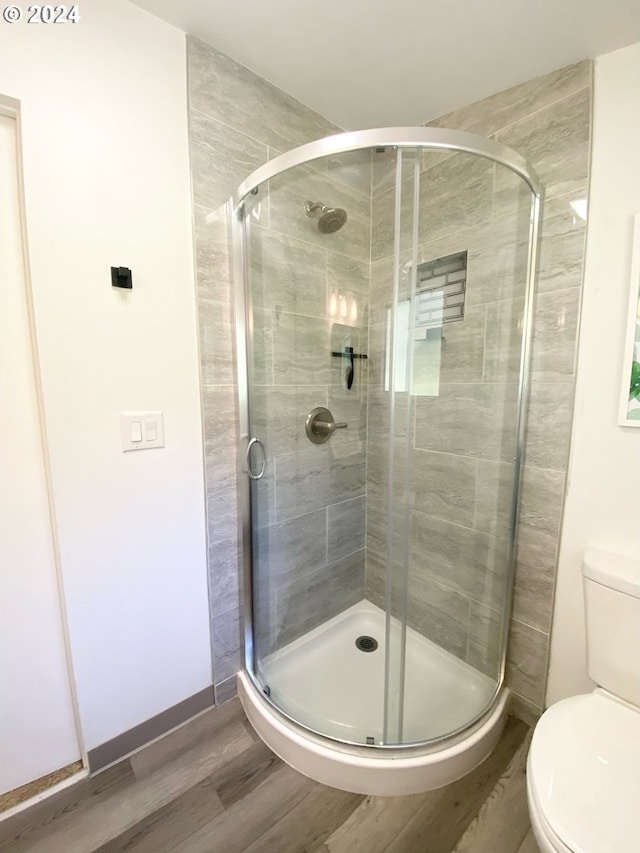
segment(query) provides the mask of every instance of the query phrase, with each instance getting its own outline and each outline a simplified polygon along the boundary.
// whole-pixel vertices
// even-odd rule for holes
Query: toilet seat
[[[544,713],[535,729],[528,759],[528,783],[530,800],[538,815],[551,849],[575,851],[582,853],[637,853],[640,828],[640,713],[597,689],[593,694],[576,696],[559,702]]]
[[[533,831],[540,853],[573,853],[558,837],[553,831],[546,820],[534,793],[530,781],[531,777],[530,754],[527,763],[527,786],[528,802],[530,819]]]

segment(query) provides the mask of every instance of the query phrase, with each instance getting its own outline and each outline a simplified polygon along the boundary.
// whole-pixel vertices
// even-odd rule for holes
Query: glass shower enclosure
[[[241,437],[243,450],[245,671],[275,712],[303,729],[340,743],[381,749],[434,744],[466,730],[490,710],[502,688],[512,588],[536,239],[540,194],[535,177],[517,153],[471,134],[421,128],[394,128],[338,135],[294,150],[263,166],[243,184],[230,206],[234,230]]]

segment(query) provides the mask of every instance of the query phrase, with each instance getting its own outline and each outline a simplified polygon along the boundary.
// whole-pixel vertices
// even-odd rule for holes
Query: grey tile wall
[[[366,330],[369,290],[370,159],[368,153],[346,158],[337,157],[313,169],[301,170],[294,181],[275,181],[252,200],[250,237],[255,319],[253,378],[256,384],[254,404],[255,429],[261,433],[268,455],[266,475],[258,486],[255,507],[259,532],[258,567],[268,561],[270,569],[256,590],[255,607],[266,630],[256,640],[265,653],[363,598],[364,574],[366,374],[358,379],[361,390],[345,395],[340,372],[329,356],[333,323],[327,318],[327,298],[333,286],[357,295],[360,326]],[[234,691],[233,675],[240,665],[239,537],[237,499],[237,451],[238,439],[237,384],[232,335],[232,299],[227,221],[220,207],[248,174],[279,152],[341,130],[219,51],[190,36],[187,40],[189,116],[203,413],[213,663],[217,702],[226,700]],[[329,446],[313,447],[302,430],[307,412],[316,405],[332,405],[337,419],[349,420],[349,431]],[[325,237],[301,209],[308,198],[347,208],[349,216],[343,232]],[[310,608],[310,588],[318,592]]]
[[[531,386],[518,539],[516,580],[507,665],[507,682],[521,705],[539,713],[544,705],[557,556],[572,422],[577,336],[584,255],[585,221],[577,211],[587,201],[588,189],[592,91],[592,63],[585,61],[497,94],[426,124],[481,133],[511,146],[530,161],[545,189],[541,235],[532,360]],[[504,463],[478,461],[475,526],[489,531],[495,528],[496,514],[487,514],[487,491],[495,495],[508,470]],[[508,203],[502,192],[505,181],[497,175],[495,201],[503,207]],[[487,649],[486,642],[496,642],[490,631],[479,646],[470,639],[473,649]],[[485,377],[488,356],[485,339]],[[486,292],[493,285],[487,277]]]
[[[469,252],[465,322],[444,327],[438,370],[439,388],[436,396],[416,396],[411,442],[409,615],[412,626],[486,673],[497,673],[506,547],[513,479],[514,432],[527,254],[528,201],[511,172],[462,154],[433,156],[429,151],[422,160],[418,262],[465,249]],[[586,225],[570,204],[587,197],[591,96],[591,64],[584,61],[426,123],[488,135],[516,149],[533,164],[545,188],[531,371],[532,381],[518,539],[517,568],[507,672],[507,680],[521,705],[540,710],[544,697],[557,552],[572,418],[575,356]],[[382,606],[384,602],[383,566],[379,558],[386,548],[387,444],[389,393],[384,391],[385,318],[391,295],[394,167],[393,155],[387,152],[373,159],[369,423],[367,483],[367,595]],[[392,486],[400,529],[403,484],[400,476]],[[401,443],[397,442],[397,459],[403,461]]]

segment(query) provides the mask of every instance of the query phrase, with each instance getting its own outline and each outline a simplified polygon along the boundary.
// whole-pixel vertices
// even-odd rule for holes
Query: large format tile
[[[250,385],[274,385],[273,329],[275,312],[271,309],[254,308],[251,313],[250,330],[247,349],[248,353],[247,359]]]
[[[412,450],[406,437],[398,438],[393,445],[393,454],[390,453],[389,441],[388,437],[374,433],[369,435],[367,443],[367,494],[370,499],[380,503],[385,503],[388,495],[392,495],[395,502],[400,505],[410,498],[411,478],[412,473],[411,468],[411,454],[426,452]],[[392,483],[389,476],[392,475]]]
[[[390,309],[393,300],[394,284],[394,263],[392,257],[387,257],[370,265],[370,325],[387,324],[387,313]],[[401,277],[399,281],[399,295],[402,299],[406,298],[409,286],[409,277],[401,266]]]
[[[197,287],[198,300],[209,302],[232,302],[231,259],[231,252],[226,211],[224,207],[211,211],[194,203],[193,209]]]
[[[389,379],[388,375],[387,342],[387,326],[385,322],[369,326],[368,345],[368,377],[369,385],[378,391],[383,392],[388,391],[388,385]]]
[[[335,449],[327,445],[310,445],[308,449],[276,458],[276,508],[278,520],[283,520],[364,494],[366,483],[366,468],[364,452],[360,443],[353,444],[346,441],[338,446],[341,434],[337,433],[331,441],[336,442]]]
[[[369,293],[370,289],[369,274],[370,266],[367,261],[362,261],[327,250],[327,267],[326,274],[327,294],[327,304],[329,304],[333,291],[338,295],[351,296],[354,301],[346,307],[350,314],[347,319],[350,324],[367,325],[369,314]]]
[[[486,313],[486,320],[482,374],[484,381],[493,382],[518,382],[520,377],[523,321],[525,300],[521,296],[513,299],[488,304],[484,306]]]
[[[459,239],[460,248],[468,248],[468,262],[466,302],[467,306],[511,300],[523,299],[526,293],[529,263],[529,233],[528,224],[529,212],[527,207],[525,224],[525,211],[518,211],[483,224],[472,232],[462,232]],[[489,314],[496,308],[488,308]]]
[[[273,339],[274,383],[280,385],[326,385],[331,382],[333,363],[330,352],[330,324],[328,320],[287,313],[274,312],[272,331]]]
[[[486,159],[463,153],[457,153],[421,174],[420,191],[419,244],[430,242],[450,233],[458,233],[461,229],[474,228],[492,219],[493,164]]]
[[[198,301],[198,314],[200,370],[201,381],[203,385],[235,385],[232,308],[229,302],[215,302],[201,297]]]
[[[511,695],[509,705],[509,713],[514,716],[523,721],[532,728],[536,725],[543,712],[543,708],[538,706],[511,690]]]
[[[203,386],[202,390],[205,476],[208,539],[210,543],[237,538],[237,464],[236,459],[237,437],[237,421],[235,391],[233,386]]]
[[[275,457],[267,455],[265,459],[265,472],[259,480],[250,482],[250,490],[252,525],[256,531],[275,523],[276,506],[275,501]],[[254,464],[258,465],[257,458],[252,456],[255,461]]]
[[[394,186],[396,177],[397,159],[398,149],[390,147],[376,149],[372,154],[372,165],[371,188],[372,196],[385,192]]]
[[[315,317],[326,317],[326,295],[325,251],[310,244],[258,226],[251,228],[248,242],[250,291],[252,303],[255,307],[262,307],[284,312]]]
[[[235,696],[237,695],[237,677],[234,675],[214,685],[215,706],[219,706],[228,702]]]
[[[472,528],[474,519],[476,475],[476,461],[466,457],[414,449],[410,455],[409,462],[410,502],[414,508],[434,517],[445,519]]]
[[[566,381],[550,382],[532,382],[529,397],[525,452],[525,461],[527,465],[540,468],[547,468],[565,471],[568,465],[575,386],[574,379]]]
[[[548,635],[512,618],[510,625],[509,639],[507,652],[506,685],[533,704],[542,707],[544,703],[548,657],[549,639]]]
[[[310,445],[305,429],[306,417],[314,407],[327,405],[327,386],[317,385],[272,385],[270,386],[255,386],[251,393],[251,421],[253,434],[260,438],[269,457],[276,456],[307,449]]]
[[[299,166],[271,179],[269,186],[270,212],[270,228],[324,249],[369,262],[370,236],[370,196],[361,193],[347,185],[332,179],[314,167]],[[348,218],[340,230],[327,234],[319,231],[317,218],[306,215],[305,206],[307,201],[320,202],[330,207],[345,209]]]
[[[592,61],[584,60],[502,91],[445,115],[426,122],[426,126],[435,126],[476,133],[486,136],[492,135],[508,125],[529,117],[536,112],[576,93],[590,85],[592,72]]]
[[[588,190],[586,185],[568,195],[548,200],[543,206],[543,211],[537,269],[537,292],[541,293],[553,290],[561,290],[571,287],[580,287],[582,283],[585,247],[586,221],[579,213],[586,214]],[[584,211],[580,206],[581,202],[584,206]]]
[[[528,247],[530,213],[528,204],[526,209],[513,211],[507,215],[484,222],[475,227],[467,228],[461,227],[436,239],[429,239],[418,247],[417,264],[463,251],[467,251],[467,275],[465,297],[465,311],[481,304],[524,298],[526,290],[529,254]],[[375,263],[372,267],[372,293],[375,288]],[[390,275],[381,265],[381,275]]]
[[[211,620],[214,682],[219,683],[233,676],[242,666],[240,615],[240,607],[234,607],[227,611],[213,616]]]
[[[464,658],[467,663],[497,681],[500,671],[501,659],[500,661],[504,615],[502,610],[497,610],[474,601],[470,601],[469,608],[469,628],[467,636],[467,643]]]
[[[413,232],[414,186],[413,180],[408,180],[403,177],[399,184],[400,198],[399,212],[397,213],[398,200],[395,186],[373,195],[371,202],[371,260],[375,262],[393,256],[395,250],[396,224],[400,224],[398,231],[400,242],[398,248],[400,252],[409,248],[408,239]]]
[[[415,443],[416,448],[458,455],[471,456],[495,460],[512,458],[515,448],[515,427],[517,412],[518,388],[516,384],[464,384],[441,385],[439,396],[416,398]]]
[[[492,539],[486,534],[414,511],[411,516],[410,566],[411,576],[429,574],[442,584],[478,601],[484,601],[490,596],[494,580],[493,576],[497,568],[492,562]]]
[[[546,199],[582,189],[588,174],[591,109],[591,89],[586,87],[579,92],[517,122],[496,135],[498,141],[516,150],[533,168],[544,187]],[[502,175],[497,177],[496,192],[500,194]]]
[[[190,139],[193,197],[195,203],[210,209],[216,209],[230,198],[244,178],[267,160],[267,147],[209,116],[192,109],[190,113]]]
[[[367,518],[366,541],[368,555],[379,561],[386,562],[389,547],[389,525],[388,508],[386,502],[372,498],[370,494],[367,494]],[[402,564],[406,546],[411,537],[412,516],[399,500],[392,505],[391,518],[392,529],[391,548],[391,560],[393,564]],[[378,570],[379,566],[374,567]]]
[[[580,301],[580,289],[574,287],[569,289],[552,291],[538,295],[535,306],[534,331],[532,343],[531,376],[534,381],[565,381],[574,374],[575,368]]]
[[[187,38],[188,80],[191,109],[199,110],[219,120],[232,125],[244,133],[270,146],[284,150],[341,131],[338,127],[239,63],[189,34]]]
[[[366,497],[362,496],[327,507],[327,562],[333,562],[365,547]]]
[[[409,626],[438,645],[461,659],[465,659],[466,655],[470,600],[459,593],[438,583],[428,576],[414,571],[409,577],[407,595],[407,619]]]
[[[231,385],[207,385],[202,385],[202,394],[205,464],[216,464],[235,456],[237,441],[237,405],[235,388]]]
[[[489,330],[485,333],[485,306],[473,306],[464,311],[463,319],[442,325],[440,344],[439,381],[445,383],[467,382],[481,381],[483,377],[483,366],[485,359],[485,336],[495,347],[495,339],[489,338]],[[501,377],[496,381],[508,381],[507,377]],[[414,358],[414,372],[416,367],[416,361]],[[417,342],[415,346],[424,342]]]
[[[229,539],[238,536],[239,520],[237,510],[237,480],[235,452],[229,458],[214,466],[208,464],[205,470],[206,496],[207,538],[211,543]]]
[[[259,536],[254,537],[254,555],[257,571],[263,575],[268,574],[273,585],[277,586],[287,582],[294,575],[302,571],[308,572],[327,564],[327,531],[326,510],[323,509],[274,524],[260,532]]]
[[[514,489],[515,467],[513,462],[500,462],[477,460],[474,527],[479,530],[498,536],[507,537],[512,524],[512,514],[514,498]]]
[[[239,563],[240,549],[237,537],[210,543],[208,549],[208,561],[210,608],[210,614],[214,617],[228,610],[239,606]]]
[[[418,244],[433,243],[448,237],[456,241],[451,251],[459,251],[467,247],[460,244],[459,235],[467,229],[473,229],[492,219],[493,203],[493,164],[486,159],[459,152],[441,158],[440,152],[424,151],[424,159],[429,165],[420,174],[418,209]],[[403,263],[411,258],[414,250],[414,179],[412,163],[408,160],[407,167],[403,169],[400,185],[399,217],[395,214],[398,203],[395,183],[384,191],[374,193],[372,201],[371,259],[376,262],[391,257],[397,248]],[[419,263],[451,253],[444,250],[418,259]],[[397,223],[399,243],[395,245]]]
[[[341,422],[348,423],[344,436],[351,442],[360,441],[363,448],[366,447],[367,425],[367,389],[366,360],[361,360],[355,365],[353,385],[349,391],[344,384],[340,386],[333,385],[329,387],[327,395],[328,401],[327,405],[337,423]]]
[[[326,161],[327,173],[331,179],[345,183],[365,195],[371,195],[372,170],[372,149],[364,149],[327,156]]]
[[[278,647],[285,645],[363,599],[364,583],[365,555],[364,549],[321,568],[291,576],[288,584],[277,590],[276,610]]]
[[[525,466],[522,473],[522,486],[516,558],[517,569],[514,596],[513,615],[515,619],[546,632],[550,631],[557,556],[565,482],[565,472],[531,468]]]

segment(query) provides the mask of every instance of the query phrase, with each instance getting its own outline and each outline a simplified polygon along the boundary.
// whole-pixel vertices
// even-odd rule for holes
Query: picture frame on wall
[[[619,423],[623,426],[640,428],[640,213],[635,213],[634,222],[630,290],[628,319],[623,361],[622,389],[620,406]]]

